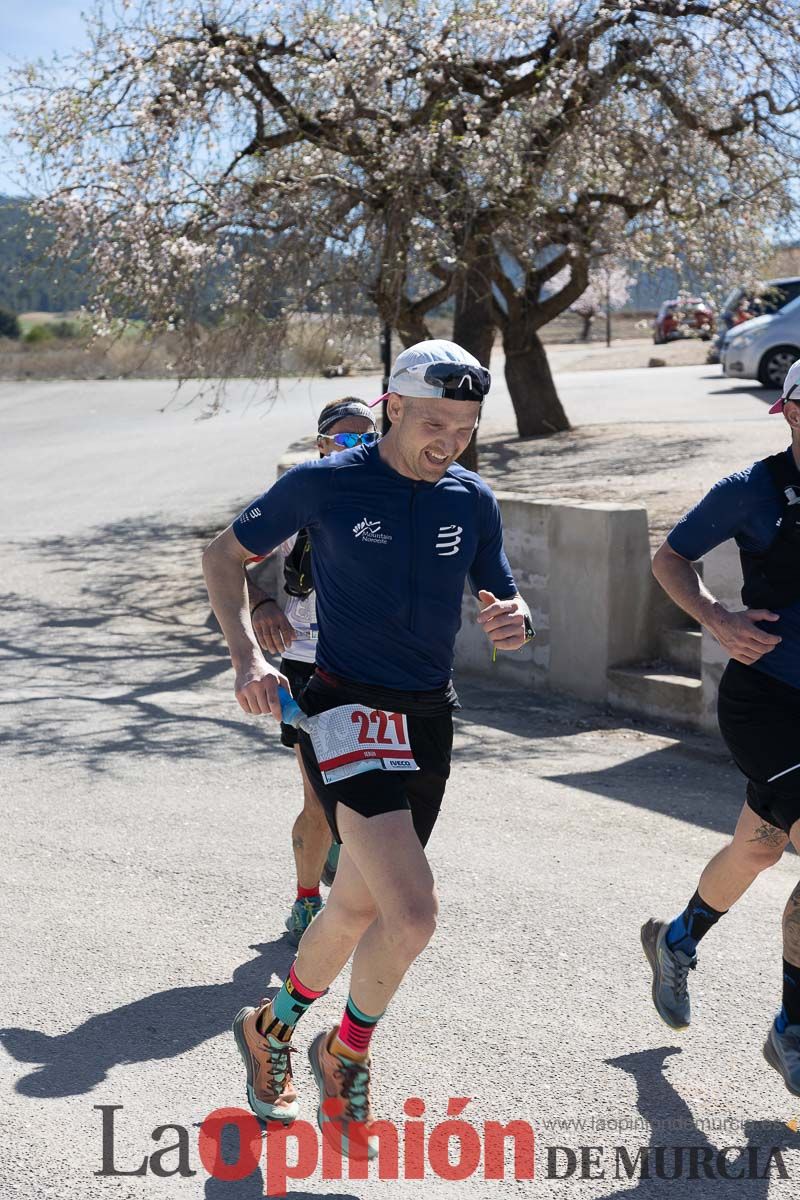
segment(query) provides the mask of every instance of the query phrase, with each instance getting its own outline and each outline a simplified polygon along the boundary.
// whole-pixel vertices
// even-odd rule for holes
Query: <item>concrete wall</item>
[[[578,502],[533,500],[516,493],[497,493],[504,524],[506,550],[520,590],[531,609],[537,636],[533,644],[514,654],[499,654],[493,665],[487,640],[476,623],[478,603],[468,595],[462,611],[462,627],[456,642],[456,670],[485,673],[491,678],[530,686],[543,685],[587,699],[604,701],[608,693],[608,668],[638,660],[650,651],[652,635],[647,602],[651,590],[647,514],[642,505],[609,505]]]

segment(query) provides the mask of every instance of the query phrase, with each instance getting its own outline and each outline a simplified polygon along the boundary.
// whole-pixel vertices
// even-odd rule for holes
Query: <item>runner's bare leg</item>
[[[377,911],[370,892],[346,848],[342,846],[337,872],[325,906],[305,931],[299,944],[295,970],[300,980],[314,990],[324,990],[338,977],[364,933],[376,919]]]
[[[769,824],[745,803],[740,813],[732,841],[716,854],[706,866],[700,878],[698,890],[703,900],[719,912],[726,912],[746,891],[761,872],[778,862],[790,840],[782,830]]]
[[[298,885],[304,888],[313,888],[319,884],[325,862],[331,843],[330,829],[322,807],[308,779],[299,748],[295,745],[295,752],[303,782],[304,804],[294,823],[292,831],[292,843],[296,867]]]
[[[301,940],[296,967],[298,978],[316,991],[328,986],[343,968],[355,944],[350,990],[353,1000],[364,1013],[383,1013],[410,966],[427,944],[434,932],[438,907],[436,891],[430,867],[407,810],[385,813],[367,818],[340,804],[336,816],[343,843],[339,869],[327,905]]]

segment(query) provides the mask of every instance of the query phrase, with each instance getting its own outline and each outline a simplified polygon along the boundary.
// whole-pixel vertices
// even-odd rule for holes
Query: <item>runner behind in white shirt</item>
[[[257,585],[254,569],[247,572],[248,595],[254,632],[262,648],[272,654],[281,654],[280,671],[288,679],[294,698],[300,695],[314,673],[318,630],[315,595],[311,570],[311,546],[307,531],[301,530],[282,543],[275,552],[280,558],[281,580],[287,598],[283,608]],[[285,923],[289,939],[295,946],[311,921],[323,907],[319,883],[332,884],[339,858],[339,844],[332,840],[328,821],[307,775],[298,746],[298,734],[294,726],[281,723],[281,743],[295,752],[303,786],[303,806],[292,828],[292,843],[296,867],[297,885],[296,897]],[[341,450],[374,443],[378,437],[371,411],[363,402],[352,396],[327,403],[319,414],[317,446],[321,459]]]

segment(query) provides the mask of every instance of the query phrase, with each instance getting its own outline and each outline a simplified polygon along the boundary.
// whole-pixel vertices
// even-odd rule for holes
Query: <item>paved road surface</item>
[[[1,1024],[0,1193],[3,1199],[147,1197],[255,1200],[264,1187],[260,1173],[239,1184],[209,1179],[198,1162],[196,1126],[212,1108],[242,1104],[242,1076],[228,1027],[238,1006],[272,992],[292,959],[281,933],[291,878],[289,831],[298,795],[292,758],[279,748],[274,730],[235,707],[226,658],[210,628],[197,568],[201,539],[273,475],[276,458],[340,384],[295,385],[268,415],[239,390],[221,418],[197,422],[195,409],[167,408],[170,385],[109,383],[0,385],[4,618],[0,655],[0,809],[3,827]],[[742,787],[715,743],[653,731],[543,695],[483,691],[464,680],[454,776],[431,852],[441,887],[442,919],[435,940],[410,975],[376,1039],[379,1112],[401,1124],[405,1099],[423,1097],[428,1131],[444,1119],[448,1097],[472,1097],[465,1114],[481,1132],[486,1120],[530,1121],[538,1135],[536,1182],[505,1180],[370,1182],[290,1182],[291,1197],[612,1197],[796,1197],[800,1175],[800,1137],[785,1126],[800,1110],[762,1060],[760,1047],[780,986],[779,913],[797,877],[796,859],[786,857],[708,937],[692,984],[697,1020],[691,1032],[675,1036],[652,1013],[637,931],[646,915],[670,912],[692,893],[700,867],[733,827]],[[759,420],[763,397],[708,378],[708,368],[564,376],[561,387],[575,419],[649,418],[653,406],[692,411],[698,419]],[[719,1146],[760,1147],[742,1161],[764,1168],[769,1147],[780,1146],[791,1177],[744,1181],[617,1178],[615,1146],[693,1146],[696,1154]],[[102,1162],[99,1105],[118,1105],[117,1166],[130,1171],[157,1148],[150,1131],[171,1123],[189,1129],[192,1177],[94,1177]],[[299,1046],[341,1011],[346,986],[338,982],[300,1027]],[[579,1169],[570,1180],[547,1180],[548,1146],[573,1147]],[[580,1145],[602,1147],[604,1178],[580,1180]],[[296,1064],[304,1117],[314,1118],[310,1073],[302,1053]],[[346,385],[368,395],[365,380]]]

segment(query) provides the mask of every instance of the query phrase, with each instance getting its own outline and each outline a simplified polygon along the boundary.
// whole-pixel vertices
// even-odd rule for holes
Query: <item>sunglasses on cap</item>
[[[318,438],[331,441],[338,446],[345,448],[353,448],[360,445],[369,446],[373,446],[379,439],[379,434],[374,431],[369,431],[365,433],[351,433],[347,432],[330,435],[326,434],[319,434]]]
[[[482,367],[467,364],[441,363],[426,364],[422,363],[406,368],[405,372],[421,377],[426,384],[441,388],[443,398],[480,402],[488,393],[491,383],[490,371]]]

